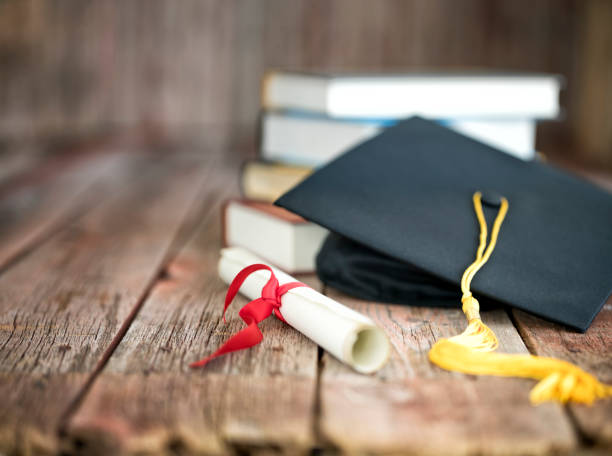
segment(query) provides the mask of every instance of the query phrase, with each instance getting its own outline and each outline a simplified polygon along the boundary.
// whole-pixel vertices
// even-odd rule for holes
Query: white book
[[[269,203],[246,200],[231,200],[225,205],[223,217],[224,229],[224,243],[228,246],[242,247],[259,256],[287,272],[293,273],[314,271],[316,256],[328,233],[326,229],[284,209],[273,205]]]
[[[444,73],[435,74],[415,73],[399,75],[316,75],[286,72],[270,72],[264,80],[262,98],[265,109],[291,109],[315,112],[338,118],[401,118],[418,115],[428,118],[481,117],[510,118],[525,117],[529,118],[552,119],[559,115],[559,94],[563,80],[561,76],[523,73],[514,74]]]
[[[286,113],[269,112],[264,114],[262,122],[262,132],[261,155],[263,159],[308,166],[321,166],[349,149],[379,133],[389,122],[335,120],[324,117],[309,116]],[[534,158],[536,123],[533,119],[491,120],[452,119],[439,122],[447,127],[522,159],[527,160]]]

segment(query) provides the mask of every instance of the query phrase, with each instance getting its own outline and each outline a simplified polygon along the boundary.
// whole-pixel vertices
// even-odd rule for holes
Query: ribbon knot
[[[261,297],[253,300],[246,304],[238,313],[241,318],[248,326],[235,334],[215,352],[199,361],[190,364],[189,367],[202,367],[212,360],[224,354],[252,347],[260,343],[263,339],[263,335],[257,325],[273,313],[280,321],[286,322],[280,311],[282,304],[281,297],[292,288],[307,286],[300,282],[292,282],[280,285],[272,269],[264,264],[253,264],[242,269],[231,282],[226,295],[223,313],[223,323],[227,322],[225,316],[227,309],[240,289],[241,286],[251,273],[261,270],[270,270],[270,278],[262,289]]]

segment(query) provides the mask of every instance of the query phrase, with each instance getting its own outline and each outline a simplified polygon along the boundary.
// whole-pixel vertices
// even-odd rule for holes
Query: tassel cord
[[[481,321],[478,302],[472,295],[470,288],[471,282],[475,275],[489,259],[496,245],[500,229],[509,207],[508,201],[503,198],[491,231],[490,241],[487,247],[487,225],[482,208],[480,191],[473,195],[474,208],[480,227],[479,243],[475,260],[465,271],[461,280],[462,300],[462,309],[468,321],[468,327],[459,335],[436,342],[428,354],[431,362],[447,370],[462,372],[468,374],[531,378],[539,381],[530,393],[530,401],[535,405],[546,401],[573,402],[589,404],[596,400],[612,396],[612,386],[602,384],[594,377],[571,363],[557,359],[530,355],[519,355],[492,353],[498,346],[498,341],[493,331]]]

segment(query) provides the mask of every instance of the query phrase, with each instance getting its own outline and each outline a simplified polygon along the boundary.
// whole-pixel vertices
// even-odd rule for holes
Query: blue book
[[[336,119],[310,112],[293,110],[291,111],[269,111],[262,114],[261,157],[267,160],[314,167],[321,166],[356,145],[378,134],[384,129],[397,123],[398,119],[372,118],[353,119],[341,118]],[[535,138],[536,124],[534,119],[526,118],[499,119],[457,118],[434,119],[440,124],[524,160],[533,159],[535,152]]]

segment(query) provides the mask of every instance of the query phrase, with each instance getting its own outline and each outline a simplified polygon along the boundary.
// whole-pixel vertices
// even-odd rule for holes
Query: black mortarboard
[[[495,193],[505,196],[509,202],[509,210],[500,232],[496,248],[485,267],[474,278],[471,289],[477,294],[585,331],[612,291],[612,196],[586,182],[544,163],[523,161],[429,121],[415,117],[402,122],[354,148],[318,171],[280,198],[276,203],[335,232],[324,245],[318,259],[318,273],[324,282],[362,298],[415,305],[456,305],[461,295],[458,285],[464,270],[474,259],[479,229],[472,205],[474,191],[483,191],[486,216],[490,223],[497,213]]]

